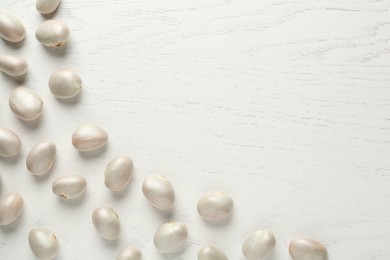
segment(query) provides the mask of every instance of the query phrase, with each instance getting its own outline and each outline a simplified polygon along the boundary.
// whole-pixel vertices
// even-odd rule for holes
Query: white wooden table
[[[11,10],[20,16],[27,30],[27,39],[16,47],[0,40],[0,52],[20,55],[28,60],[30,67],[27,77],[21,83],[0,73],[0,123],[19,134],[23,142],[22,153],[12,160],[0,159],[0,173],[3,180],[0,196],[16,190],[25,197],[25,209],[19,221],[11,227],[0,227],[0,260],[35,259],[26,240],[31,227],[44,226],[55,231],[62,247],[57,260],[113,259],[120,248],[132,242],[141,248],[145,259],[194,259],[201,244],[218,245],[232,260],[243,259],[241,244],[246,234],[259,228],[271,228],[278,239],[272,260],[289,260],[288,244],[293,236],[303,234],[315,238],[327,246],[331,260],[389,260],[390,253],[390,0],[309,1],[263,0],[138,1],[134,0],[64,0],[54,18],[64,20],[71,28],[71,40],[63,51],[46,50],[35,38],[35,28],[46,19],[35,10],[35,0],[1,0],[0,7]],[[165,174],[174,185],[178,197],[173,216],[164,216],[149,206],[141,191],[142,180],[149,174]],[[221,190],[234,197],[235,207],[231,220],[225,225],[209,225],[196,212],[196,202],[203,193],[211,190]],[[172,256],[162,256],[153,248],[153,233],[159,225],[171,219],[186,222],[190,234],[186,251]],[[27,124],[17,119],[9,109],[7,97],[17,85],[29,86],[44,98],[44,114],[37,123]],[[76,68],[84,81],[84,90],[76,102],[59,102],[49,91],[47,82],[51,72],[64,67]],[[115,197],[103,185],[103,173],[108,161],[120,154],[130,155],[135,164],[134,179],[124,194]],[[95,123],[106,129],[110,137],[107,149],[93,156],[83,156],[72,147],[70,139],[74,129],[82,123]],[[25,157],[33,144],[46,139],[56,141],[58,157],[53,170],[47,178],[34,178],[25,168]],[[93,208],[108,204],[116,209],[121,219],[122,231],[118,243],[107,243],[98,237],[92,225],[91,216]],[[67,173],[80,173],[88,179],[88,191],[83,200],[77,203],[65,203],[51,193],[51,181]]]

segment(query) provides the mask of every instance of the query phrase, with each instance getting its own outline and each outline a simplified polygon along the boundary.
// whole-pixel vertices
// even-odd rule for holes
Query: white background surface
[[[270,227],[277,237],[277,245],[271,260],[288,259],[288,243],[294,235],[304,234],[323,242],[327,246],[331,260],[390,260],[390,2],[386,0],[310,1],[265,0],[261,1],[215,0],[186,1],[64,0],[54,18],[63,19],[71,28],[71,39],[65,49],[58,51],[46,49],[37,42],[34,35],[36,27],[45,20],[35,9],[34,1],[1,0],[1,7],[19,14],[27,30],[27,39],[16,47],[0,40],[0,52],[20,55],[28,60],[30,67],[27,77],[21,82],[0,74],[0,123],[14,130],[23,140],[23,149],[19,156],[11,160],[0,159],[0,172],[3,182],[0,192],[2,196],[12,191],[19,191],[25,198],[25,209],[21,218],[14,226],[0,228],[0,259],[35,259],[26,240],[31,227],[43,226],[55,231],[62,247],[57,259],[113,259],[118,250],[129,242],[141,247],[145,259],[194,259],[201,244],[216,244],[232,259],[242,259],[241,244],[246,234],[259,228]],[[141,183],[147,174],[165,174],[176,188],[177,200],[173,216],[165,216],[153,209],[141,194]],[[218,226],[207,224],[197,215],[196,202],[203,193],[215,189],[224,191],[234,197],[235,209],[229,224]],[[190,235],[185,253],[163,257],[154,248],[152,240],[154,232],[159,225],[171,219],[186,222]],[[18,85],[29,86],[44,98],[44,114],[38,122],[30,124],[17,120],[8,107],[8,95]],[[84,81],[84,89],[78,100],[72,103],[60,102],[51,95],[47,83],[50,73],[64,67],[76,68]],[[103,171],[110,159],[122,154],[129,155],[135,162],[134,178],[125,194],[113,195],[103,184]],[[109,144],[105,150],[93,155],[81,155],[71,145],[72,131],[82,123],[97,123],[109,132]],[[58,150],[58,157],[52,172],[45,178],[35,178],[25,169],[25,157],[33,144],[46,139],[55,140]],[[100,239],[93,228],[91,216],[94,207],[108,204],[116,209],[121,219],[122,231],[118,243],[111,244]],[[55,178],[70,173],[80,173],[88,179],[88,189],[85,197],[77,203],[65,203],[51,193],[51,183]]]

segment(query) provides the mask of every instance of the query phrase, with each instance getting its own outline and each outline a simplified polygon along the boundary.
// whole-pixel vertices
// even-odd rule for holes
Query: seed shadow
[[[29,173],[33,178],[36,183],[42,183],[46,181],[49,177],[49,176],[51,174],[47,173],[43,175],[37,176],[39,175],[34,175],[30,173]]]
[[[130,192],[130,188],[128,187],[124,188],[123,190],[119,191],[110,191],[111,195],[116,199],[121,199],[125,197],[126,197],[126,195]]]
[[[91,151],[79,151],[79,153],[83,159],[90,159],[98,157],[105,153],[108,149],[108,143],[103,146],[95,150]]]
[[[6,225],[4,225],[0,226],[0,228],[1,232],[8,234],[16,231],[23,222],[25,219],[24,214],[25,216],[24,212],[21,212],[21,214],[13,223]]]
[[[11,81],[17,83],[19,85],[23,84],[24,83],[25,83],[28,78],[28,74],[29,74],[28,72],[20,76],[11,76],[5,73],[2,73],[4,78],[9,81]]]
[[[21,122],[23,126],[32,130],[39,128],[39,127],[42,123],[43,119],[43,110],[42,113],[39,117],[35,119],[30,121],[26,121],[19,118],[18,118],[20,122]]]
[[[42,46],[44,50],[45,50],[47,54],[53,57],[59,58],[63,58],[67,53],[70,47],[70,41],[68,40],[64,45],[55,47],[51,47],[43,45]]]
[[[274,249],[269,256],[266,258],[270,260],[274,260],[281,259],[277,257],[274,251]]]
[[[27,35],[22,41],[16,43],[12,42],[2,39],[3,41],[8,47],[16,49],[19,49],[24,46],[26,39]]]
[[[13,165],[19,162],[19,161],[21,157],[21,152],[19,152],[19,153],[15,155],[12,157],[7,158],[5,157],[0,157],[0,161],[3,163],[11,165]]]
[[[103,241],[104,247],[109,248],[114,248],[118,246],[120,241],[120,236],[118,239],[114,240],[107,240],[103,238],[100,239]]]
[[[173,208],[169,210],[161,210],[156,208],[152,206],[151,206],[153,211],[161,218],[164,223],[166,223],[174,220],[176,217],[175,213],[176,213]]]
[[[60,98],[56,97],[56,99],[61,105],[68,106],[72,106],[81,102],[79,101],[82,99],[80,94],[76,95],[75,97],[69,98]]]

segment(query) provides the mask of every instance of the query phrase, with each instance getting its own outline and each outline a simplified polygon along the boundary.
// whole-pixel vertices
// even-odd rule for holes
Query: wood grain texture
[[[211,1],[63,0],[54,17],[65,21],[71,29],[71,39],[65,50],[55,51],[42,47],[34,38],[36,26],[45,20],[35,9],[34,1],[2,0],[0,6],[17,13],[27,28],[27,40],[16,47],[0,40],[0,52],[21,55],[29,61],[29,73],[22,82],[0,74],[0,123],[14,130],[23,140],[23,150],[19,156],[11,160],[0,159],[0,172],[3,182],[0,192],[1,197],[12,190],[24,195],[26,207],[22,217],[14,227],[0,229],[0,260],[33,258],[26,236],[32,227],[43,226],[54,230],[62,246],[57,260],[112,259],[121,247],[131,242],[141,247],[145,259],[194,259],[201,244],[213,244],[219,247],[232,259],[243,259],[241,245],[245,234],[265,226],[273,230],[278,242],[272,260],[288,260],[288,243],[294,235],[307,235],[325,243],[331,259],[380,260],[390,259],[390,22],[390,2],[386,0],[318,0],[269,0],[257,1],[219,0]],[[176,206],[172,216],[161,215],[148,204],[141,192],[142,180],[149,174],[164,174],[172,181],[177,193]],[[232,196],[235,202],[234,214],[227,225],[217,226],[205,223],[196,212],[196,202],[203,193],[214,189],[221,190]],[[15,87],[22,84],[36,90],[45,101],[44,114],[37,124],[26,124],[16,118],[8,108],[8,96]],[[163,256],[157,253],[152,242],[153,233],[160,224],[171,219],[180,220],[188,225],[190,236],[186,250],[172,256]],[[110,136],[108,148],[94,156],[81,155],[73,149],[70,140],[73,129],[85,122],[95,123],[106,129]],[[84,81],[84,89],[79,99],[72,103],[60,102],[51,95],[47,83],[50,74],[62,67],[76,68]],[[57,162],[48,178],[38,179],[28,174],[25,165],[25,156],[34,144],[43,139],[54,140],[59,148]],[[104,187],[104,169],[110,160],[121,153],[131,156],[135,164],[134,178],[125,194],[116,197]],[[92,226],[91,215],[94,208],[106,204],[116,208],[122,222],[122,232],[118,243],[110,244],[100,240]],[[81,174],[88,179],[88,191],[82,202],[71,204],[62,202],[51,193],[51,182],[57,177],[72,172]]]

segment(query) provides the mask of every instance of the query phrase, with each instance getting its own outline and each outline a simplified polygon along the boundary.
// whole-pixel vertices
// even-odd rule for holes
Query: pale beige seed
[[[108,140],[108,136],[106,132],[101,127],[93,125],[87,125],[89,124],[81,126],[75,130],[72,136],[72,143],[75,148],[79,151],[83,152],[96,150],[102,147],[106,144]]]
[[[300,237],[295,237],[290,243],[289,248],[289,252],[293,260],[326,260],[328,259],[328,255],[327,250],[324,245],[323,245],[319,242],[313,239],[306,237],[298,236]]]
[[[55,72],[50,76],[49,83],[49,88],[53,95],[58,98],[65,99],[72,98],[78,95],[82,88],[82,81],[80,77],[74,70],[68,69],[62,69]]]
[[[11,130],[7,128],[3,127],[0,126],[0,156],[2,157],[9,158],[14,156],[19,153],[19,152],[21,148],[21,141],[17,134],[16,134]]]
[[[30,247],[34,254],[38,259],[43,259],[47,260],[54,259],[58,253],[59,249],[59,245],[58,240],[55,234],[51,230],[44,228],[35,228],[30,231],[28,238],[29,243]]]
[[[176,251],[183,246],[188,236],[188,231],[186,226],[184,223],[178,222],[172,221],[174,222],[169,222],[164,224],[157,229],[154,235],[153,241],[156,248],[159,252],[164,253],[172,253]]]
[[[144,195],[149,202],[155,207],[161,210],[169,210],[173,208],[175,199],[175,193],[174,189],[172,185],[165,176],[157,175],[149,175],[144,181],[142,185],[142,190]]]
[[[197,260],[228,260],[227,256],[218,248],[214,246],[202,246],[198,252],[197,258],[199,259]]]
[[[127,186],[131,179],[133,174],[133,164],[132,160],[128,157],[124,156],[119,156],[110,161],[106,168],[104,175],[105,175],[105,185],[109,190],[116,191],[121,191]]]
[[[92,218],[93,224],[99,236],[107,240],[115,240],[119,237],[120,227],[120,222],[118,214],[116,213],[114,209],[110,207],[104,206],[105,207],[100,207],[95,209],[92,215]]]
[[[7,41],[15,43],[22,41],[25,37],[26,34],[25,29],[19,18],[14,14],[10,12],[7,10],[0,10],[0,37]]]
[[[58,7],[61,1],[59,0],[36,0],[36,9],[42,14],[49,14],[54,12]]]
[[[142,254],[139,248],[131,244],[129,244],[120,250],[116,257],[116,260],[140,260],[142,256]]]
[[[10,76],[16,77],[24,75],[27,72],[28,68],[28,64],[26,60],[17,56],[11,55],[0,55],[0,71]]]
[[[16,87],[9,97],[9,105],[11,110],[16,116],[22,120],[27,121],[31,121],[37,119],[41,115],[43,108],[43,102],[40,96],[39,96],[32,90],[28,88],[24,87]]]
[[[36,39],[44,45],[50,47],[58,47],[63,45],[68,41],[69,35],[70,32],[68,27],[63,21],[59,20],[48,20],[39,25],[35,33]]]
[[[79,175],[65,175],[54,180],[52,184],[52,189],[53,193],[61,197],[62,198],[69,200],[75,199],[79,197],[85,192],[87,184],[86,180],[83,176]]]
[[[268,229],[261,229],[249,234],[246,236],[242,245],[242,251],[246,258],[250,260],[256,260],[260,259],[264,260],[267,259],[274,249],[276,244],[276,240],[274,235],[272,231]]]
[[[20,194],[16,192],[12,192],[0,199],[0,225],[8,225],[16,221],[21,214],[23,210],[24,206],[23,198]]]
[[[46,174],[52,167],[55,161],[56,157],[56,146],[54,142],[50,141],[42,141],[34,146],[30,151],[27,156],[26,161],[26,166],[29,171],[34,175],[40,176]]]
[[[233,209],[233,201],[231,197],[222,192],[218,191],[211,191],[213,192],[208,192],[202,196],[198,202],[197,207],[198,213],[205,219],[211,221],[215,221],[223,219],[229,216]]]

